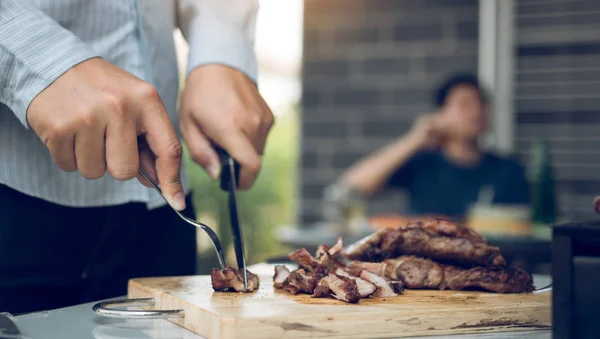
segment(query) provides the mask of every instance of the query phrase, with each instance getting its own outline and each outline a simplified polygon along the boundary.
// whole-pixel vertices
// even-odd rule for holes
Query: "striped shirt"
[[[117,181],[108,175],[96,180],[87,180],[77,172],[64,172],[57,167],[48,150],[28,124],[26,117],[27,109],[33,98],[71,67],[90,58],[99,56],[150,83],[156,87],[178,132],[177,104],[179,79],[173,34],[174,29],[179,28],[190,45],[187,72],[200,65],[214,63],[224,64],[240,70],[256,81],[256,59],[253,51],[255,22],[258,5],[255,0],[0,0],[0,182],[20,192],[61,205],[83,207],[118,205],[129,202],[144,202],[151,208],[165,204],[158,195],[135,180]],[[183,186],[188,193],[186,173],[182,170]]]

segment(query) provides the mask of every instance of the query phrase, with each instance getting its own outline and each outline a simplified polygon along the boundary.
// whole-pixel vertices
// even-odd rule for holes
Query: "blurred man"
[[[144,0],[105,0],[83,1],[59,0],[0,0],[0,310],[16,313],[53,308],[125,294],[128,278],[139,276],[184,275],[195,273],[195,229],[179,220],[157,194],[134,180],[141,165],[158,181],[170,204],[194,218],[184,174],[180,175],[182,150],[175,126],[179,126],[193,160],[205,168],[212,178],[218,178],[221,166],[213,145],[222,146],[241,166],[240,189],[247,189],[252,185],[259,171],[266,139],[273,122],[272,114],[260,95],[255,84],[257,67],[253,47],[257,0]],[[178,26],[190,45],[186,82],[177,114],[178,78],[173,32]]]
[[[346,172],[343,179],[346,184],[366,196],[371,196],[386,186],[404,188],[410,193],[409,213],[417,215],[442,215],[450,217],[463,217],[469,206],[477,200],[483,187],[489,189],[493,196],[493,203],[504,204],[527,204],[529,199],[528,186],[522,167],[513,161],[487,152],[480,147],[478,140],[487,128],[487,108],[486,96],[476,77],[469,74],[461,74],[450,77],[435,91],[435,103],[438,109],[434,114],[419,117],[410,132],[379,151],[364,158]]]

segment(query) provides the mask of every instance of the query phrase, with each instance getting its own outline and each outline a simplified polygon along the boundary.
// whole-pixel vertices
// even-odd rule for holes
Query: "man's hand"
[[[253,82],[244,74],[230,67],[219,65],[205,65],[197,68],[190,73],[187,79],[180,106],[180,124],[181,130],[193,160],[206,169],[210,176],[215,180],[219,177],[221,167],[218,156],[214,148],[215,143],[227,151],[241,166],[239,187],[244,190],[251,187],[256,179],[261,166],[261,159],[268,134],[274,122],[273,114],[262,98]]]
[[[186,207],[180,177],[182,149],[172,124],[155,88],[123,70],[99,58],[94,58],[81,63],[66,72],[36,97],[28,108],[27,115],[28,122],[49,149],[52,156],[60,168],[66,171],[79,170],[84,178],[94,179],[102,177],[106,171],[117,180],[128,180],[137,176],[140,161],[144,164],[144,168],[158,180],[165,195],[172,206],[179,210]],[[143,135],[141,145],[138,149],[138,137]]]
[[[440,144],[443,138],[443,121],[437,113],[432,115],[423,115],[418,117],[410,131],[408,137],[414,147],[419,149],[436,147]]]

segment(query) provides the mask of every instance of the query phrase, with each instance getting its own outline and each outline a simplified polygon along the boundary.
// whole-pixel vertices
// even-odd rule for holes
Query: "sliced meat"
[[[374,273],[367,271],[360,271],[360,278],[364,279],[364,280],[369,282],[377,287],[376,291],[371,295],[374,297],[390,297],[398,295],[386,280],[382,277]],[[360,287],[359,290],[360,292]]]
[[[342,250],[342,254],[346,257],[352,260],[372,261],[374,262],[383,260],[389,257],[388,253],[384,253],[380,245],[385,236],[394,230],[387,228],[383,228],[364,238],[348,246]]]
[[[273,278],[274,286],[277,290],[283,288],[285,280],[289,277],[290,273],[289,269],[286,266],[282,265],[276,265],[274,269],[275,272]]]
[[[356,282],[352,279],[332,274],[328,274],[326,277],[322,278],[323,283],[331,290],[331,294],[334,298],[350,303],[356,303],[360,300],[360,296]]]
[[[259,288],[259,277],[246,269],[247,277],[247,289],[244,288],[244,282],[243,275],[239,270],[232,267],[228,267],[224,269],[213,268],[211,272],[211,278],[212,286],[215,291],[232,292],[230,291],[241,292],[253,292]]]
[[[367,270],[387,279],[394,280],[401,280],[407,288],[414,289],[437,289],[442,283],[444,279],[444,271],[441,265],[431,260],[412,256],[403,256],[395,259],[388,259],[381,263],[353,262],[350,265],[351,268]]]
[[[436,218],[423,222],[409,223],[403,226],[399,227],[400,229],[421,228],[428,232],[431,236],[437,236],[458,237],[468,239],[474,242],[487,243],[487,241],[482,236],[472,229],[466,226],[450,221],[438,218]]]
[[[312,256],[305,248],[302,248],[292,252],[288,255],[289,259],[297,263],[301,267],[307,271],[316,273],[320,277],[327,275],[328,269],[326,265],[324,265]]]
[[[444,265],[445,277],[445,283],[444,287],[454,290],[461,290],[473,288],[485,290],[498,293],[524,293],[534,291],[533,278],[529,273],[519,268],[489,267],[477,267],[466,269],[450,265]]]
[[[404,292],[405,286],[403,282],[398,280],[399,281],[388,281],[389,284],[394,292],[398,294],[403,294]]]
[[[353,262],[349,265],[353,269],[360,269],[371,272],[391,280],[401,280],[408,289],[422,289],[427,288],[461,290],[472,288],[476,288],[499,293],[520,293],[529,292],[534,289],[532,276],[522,269],[506,267],[484,267],[464,268],[454,265],[440,264],[429,259],[410,256],[403,256],[395,259],[389,259],[379,263]]]
[[[389,229],[382,229],[363,239],[347,247],[344,251],[345,256],[352,260],[356,260],[376,262],[404,255],[416,255],[433,259],[464,264],[475,264],[485,266],[505,266],[506,262],[500,252],[499,248],[479,241],[475,241],[465,238],[442,235],[433,235],[421,226],[414,226],[395,230]]]
[[[358,276],[353,276],[339,267],[335,272],[336,275],[345,277],[351,279],[353,279],[356,283],[360,297],[362,298],[366,298],[370,296],[376,292],[377,288],[374,284]]]
[[[299,270],[291,271],[289,277],[284,281],[283,289],[293,294],[304,293],[308,294],[312,294],[317,286],[319,281],[319,277],[313,272],[307,272],[303,269],[297,269]]]
[[[312,297],[317,298],[327,298],[332,296],[332,292],[328,284],[326,279],[321,279],[318,284],[313,293]]]

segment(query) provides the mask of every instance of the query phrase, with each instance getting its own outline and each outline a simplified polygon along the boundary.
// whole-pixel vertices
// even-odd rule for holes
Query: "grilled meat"
[[[286,267],[282,265],[276,265],[274,269],[275,271],[273,278],[274,284],[274,288],[279,289],[283,288],[285,280],[289,277],[290,273],[289,269]]]
[[[364,270],[366,271],[360,271],[360,278],[364,279],[364,280],[369,282],[376,286],[376,291],[371,295],[374,297],[390,297],[398,295],[392,286],[382,277],[374,273]],[[400,288],[396,287],[396,290],[400,290],[399,294],[403,294],[403,286],[402,282],[399,282]]]
[[[402,281],[407,288],[416,289],[445,289],[460,290],[476,288],[499,293],[524,293],[533,291],[533,281],[530,275],[522,269],[502,267],[485,267],[463,268],[452,265],[443,265],[428,259],[411,256],[403,256],[395,259],[388,259],[381,263],[359,262],[351,262],[350,267],[354,269],[360,269],[374,273],[388,279]]]
[[[332,296],[332,292],[328,285],[327,281],[325,279],[321,279],[318,284],[313,293],[312,297],[317,298],[327,298],[331,296]]]
[[[317,286],[320,278],[316,273],[312,272],[307,272],[303,269],[297,269],[299,270],[292,271],[289,276],[284,283],[283,289],[293,294],[304,293],[308,294],[312,294]]]
[[[356,282],[359,294],[361,298],[366,298],[370,296],[376,292],[377,288],[374,284],[366,280],[365,280],[358,276],[354,276],[340,268],[338,268],[335,272],[336,275],[341,276],[352,279]]]
[[[421,224],[398,229],[382,229],[370,235],[347,247],[344,251],[344,255],[349,259],[376,262],[404,255],[417,255],[443,261],[454,262],[464,264],[476,264],[486,266],[503,266],[507,264],[500,252],[498,247],[492,246],[480,241],[476,241],[466,238],[432,234]],[[456,234],[463,234],[467,231],[460,232],[455,228]],[[449,229],[445,233],[452,233]]]
[[[259,277],[247,270],[247,289],[244,288],[244,283],[243,274],[239,270],[232,267],[228,267],[224,269],[213,268],[211,272],[211,280],[214,291],[220,291],[253,292],[259,288]]]
[[[349,303],[356,303],[360,300],[360,296],[357,285],[354,279],[351,279],[346,277],[333,274],[330,273],[321,280],[323,285],[328,287],[331,292],[330,294],[335,298]],[[322,293],[321,291],[318,292]]]
[[[498,293],[521,293],[530,292],[534,290],[533,280],[531,275],[525,271],[519,268],[489,267],[477,267],[465,269],[449,265],[444,265],[445,283],[445,287],[452,290],[460,290],[473,288],[486,290]]]
[[[351,268],[366,270],[372,272],[388,279],[402,281],[406,287],[410,289],[437,288],[442,284],[444,277],[444,272],[441,265],[431,260],[412,256],[403,256],[398,258],[386,260],[380,263],[358,262],[352,262],[350,265]]]
[[[403,294],[404,292],[405,286],[403,282],[398,280],[399,281],[388,281],[388,282],[392,289],[396,294]]]
[[[443,219],[436,218],[425,222],[410,223],[404,226],[398,227],[402,229],[419,228],[423,229],[433,236],[441,236],[456,237],[468,239],[474,242],[487,243],[487,241],[480,235],[472,229],[463,225]]]
[[[341,253],[343,245],[341,236],[335,245],[330,248],[325,245],[319,245],[314,258],[304,248],[292,252],[288,255],[290,259],[296,262],[300,268],[291,272],[284,266],[277,264],[273,278],[274,287],[295,294],[301,293],[310,294],[316,298],[325,298],[332,297],[350,303],[357,303],[359,299],[374,296],[388,297],[402,294],[403,283],[387,283],[385,279],[369,272],[362,272],[362,269],[355,269],[348,267],[341,259]]]
[[[289,259],[297,263],[300,267],[304,268],[307,272],[313,272],[322,277],[328,274],[328,270],[327,266],[323,264],[313,257],[305,248],[302,248],[292,252],[288,255]]]

